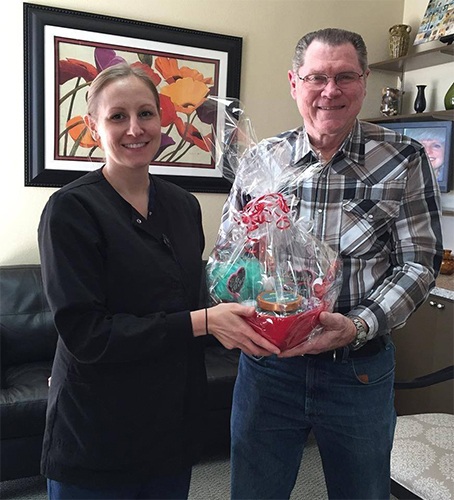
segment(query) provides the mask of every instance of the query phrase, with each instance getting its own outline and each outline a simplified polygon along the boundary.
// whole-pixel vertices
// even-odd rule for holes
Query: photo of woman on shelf
[[[440,181],[443,179],[444,170],[445,148],[446,137],[445,136],[445,130],[440,128],[427,129],[425,128],[413,128],[411,129],[405,129],[405,134],[421,143],[424,147],[434,170],[437,180]]]

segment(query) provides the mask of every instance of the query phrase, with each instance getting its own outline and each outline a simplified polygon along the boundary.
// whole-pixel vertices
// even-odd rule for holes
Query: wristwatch
[[[353,322],[356,328],[356,336],[354,340],[349,344],[349,348],[354,351],[359,349],[364,346],[367,341],[367,333],[366,329],[363,324],[358,317],[352,316],[348,316]]]

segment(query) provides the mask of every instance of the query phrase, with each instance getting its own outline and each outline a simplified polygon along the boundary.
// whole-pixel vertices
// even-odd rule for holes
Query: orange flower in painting
[[[200,72],[194,69],[185,66],[180,68],[180,71],[183,78],[188,77],[195,79],[193,80],[201,81],[207,85],[213,85],[213,79],[210,77],[205,78]]]
[[[79,145],[84,148],[92,148],[100,145],[95,139],[93,139],[89,130],[86,126],[81,115],[72,118],[66,123],[66,127],[68,132],[71,137],[75,142],[79,142]]]
[[[212,85],[214,80],[210,77],[205,78],[199,71],[190,68],[186,66],[179,68],[177,59],[162,57],[157,57],[155,61],[155,67],[163,76],[167,83],[171,84],[182,78],[189,77],[202,82],[208,85]]]
[[[169,58],[161,57],[157,57],[155,61],[155,66],[157,70],[161,73],[163,77],[168,83],[172,83],[181,77],[177,60]]]
[[[191,124],[182,122],[184,121],[179,117],[175,122],[176,127],[181,137],[187,142],[195,145],[201,149],[205,151],[209,151],[212,140],[211,133],[205,136],[203,136],[197,128]]]
[[[209,88],[202,82],[193,80],[192,78],[183,78],[161,89],[161,94],[170,97],[174,105],[177,112],[179,111],[189,115],[190,114],[206,100],[205,99],[209,92]]]

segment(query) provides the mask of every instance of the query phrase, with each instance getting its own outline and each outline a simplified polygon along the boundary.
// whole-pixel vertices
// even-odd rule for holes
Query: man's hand
[[[352,320],[345,316],[339,313],[330,313],[325,311],[321,313],[319,319],[320,323],[323,327],[322,331],[303,343],[291,349],[282,352],[278,357],[290,357],[307,354],[316,354],[346,346],[352,342],[356,336],[356,328]]]

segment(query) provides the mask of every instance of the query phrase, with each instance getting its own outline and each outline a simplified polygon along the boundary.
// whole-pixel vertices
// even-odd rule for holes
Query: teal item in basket
[[[211,284],[210,289],[211,295],[216,297],[220,301],[230,301],[241,302],[247,300],[254,299],[263,290],[262,279],[262,268],[258,259],[252,257],[239,259],[233,263],[229,262],[225,263],[215,262],[211,265],[208,271],[208,279]]]

